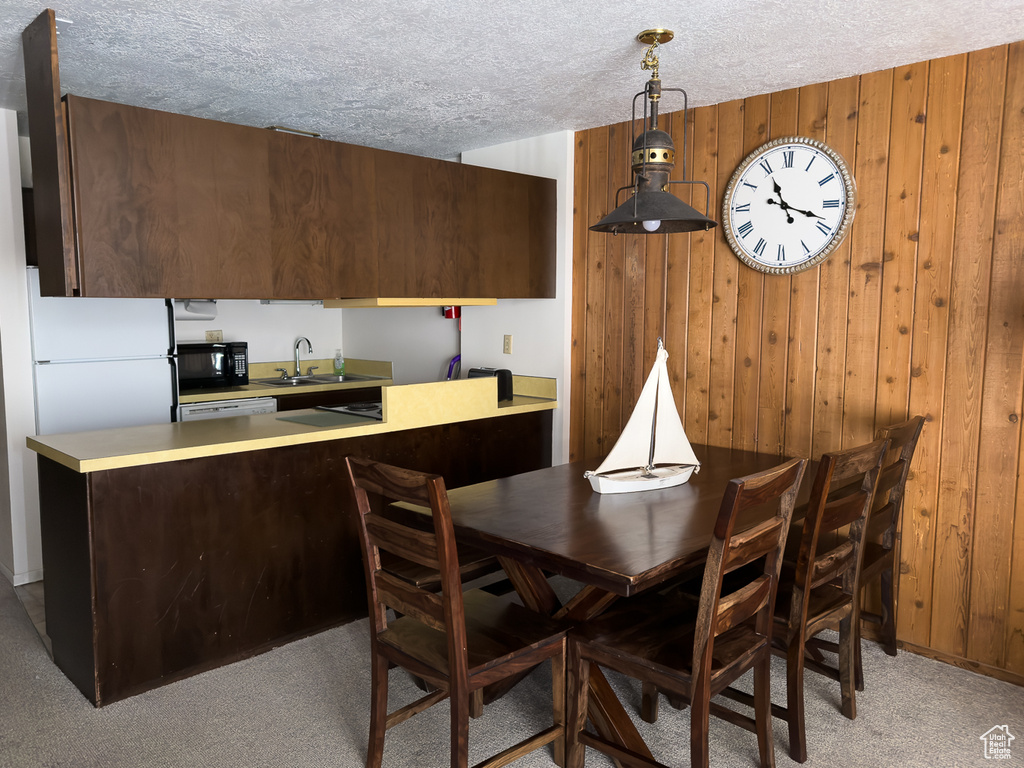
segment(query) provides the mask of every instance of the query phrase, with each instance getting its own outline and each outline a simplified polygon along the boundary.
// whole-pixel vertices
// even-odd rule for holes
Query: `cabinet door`
[[[498,298],[553,298],[555,294],[555,272],[556,184],[554,180],[473,166],[461,166],[464,184],[470,195],[461,204],[464,230],[461,237],[465,245],[459,252],[458,273],[459,277],[458,296],[484,296]]]
[[[381,232],[378,252],[379,274],[379,296],[388,297],[442,298],[455,296],[458,285],[457,277],[458,249],[464,245],[460,233],[463,217],[457,206],[457,191],[461,182],[458,164],[379,150],[375,156],[375,194],[379,220],[388,222]]]
[[[388,222],[381,230],[379,256],[379,295],[387,297],[452,298],[554,298],[555,256],[555,182],[551,180],[427,158],[378,152],[375,167],[379,220]]]
[[[76,226],[81,266],[80,293],[85,296],[252,298],[273,296],[273,265],[270,231],[268,131],[77,97],[67,97]]]
[[[376,296],[378,289],[378,211],[373,197],[374,179],[373,150],[366,148],[286,133],[272,133],[271,138],[270,167],[271,247],[273,259],[272,296],[276,298],[311,298],[315,299]]]

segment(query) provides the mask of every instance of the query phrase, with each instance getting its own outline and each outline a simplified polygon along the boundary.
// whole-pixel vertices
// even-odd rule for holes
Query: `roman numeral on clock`
[[[840,200],[836,199],[832,200],[827,200],[823,201],[822,206],[825,209],[838,209],[840,206]]]
[[[779,244],[777,250],[777,261],[781,262],[785,262],[785,248],[783,244]]]
[[[772,173],[772,169],[767,159],[764,159],[759,162],[760,166],[765,173],[766,177]]]
[[[750,212],[750,203],[746,203],[744,204],[736,205],[733,210],[738,213],[743,212]]]
[[[790,150],[788,151],[784,151],[783,155],[784,165],[785,168],[792,168],[794,161],[794,151]]]
[[[758,243],[755,245],[753,250],[755,254],[762,257],[766,246],[766,242],[763,238],[758,240]]]
[[[820,222],[816,222],[816,228],[824,234],[829,235],[831,234],[831,228],[824,223],[819,221]]]
[[[819,186],[823,186],[831,181],[835,178],[835,174],[830,174],[818,181]]]
[[[741,237],[745,237],[752,231],[753,227],[752,222],[746,222],[739,226],[737,230]]]

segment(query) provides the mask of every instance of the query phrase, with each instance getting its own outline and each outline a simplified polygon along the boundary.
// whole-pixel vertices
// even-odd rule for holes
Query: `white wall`
[[[393,362],[393,378],[396,384],[403,384],[442,380],[446,376],[449,362],[459,351],[458,321],[444,318],[440,307],[411,307],[407,308],[374,308],[344,309],[344,354],[356,358],[388,360]]]
[[[324,309],[321,305],[299,304],[262,304],[257,300],[218,300],[216,319],[208,321],[175,320],[175,333],[177,342],[204,341],[206,330],[221,330],[225,341],[246,341],[249,345],[250,362],[290,361],[294,359],[294,345],[299,336],[308,338],[314,349],[312,356],[307,353],[304,344],[301,350],[301,360],[334,358],[335,350],[343,346],[342,309]]]
[[[497,307],[463,307],[462,359],[464,372],[470,367],[507,368],[518,374],[557,378],[559,408],[553,413],[553,460],[555,464],[568,462],[568,417],[571,352],[571,296],[574,133],[569,130],[462,153],[464,163],[557,179],[557,207],[556,255],[557,259],[556,298],[540,300],[499,300]],[[502,354],[503,338],[507,333],[513,335],[513,354]]]
[[[42,577],[42,562],[38,515],[36,464],[35,455],[25,445],[26,436],[35,434],[24,234],[21,194],[22,176],[15,112],[0,109],[0,431],[4,435],[0,447],[0,571],[17,586]]]

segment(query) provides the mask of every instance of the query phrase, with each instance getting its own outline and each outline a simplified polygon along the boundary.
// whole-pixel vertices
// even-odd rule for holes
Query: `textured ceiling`
[[[1024,39],[1024,0],[704,0],[648,2],[636,0],[253,0],[67,0],[53,7],[58,17],[73,22],[62,26],[58,44],[63,91],[79,95],[255,126],[282,125],[318,132],[329,139],[441,158],[456,158],[461,151],[564,129],[582,129],[629,119],[632,98],[649,76],[638,67],[644,48],[634,37],[643,29],[660,26],[675,30],[676,38],[661,50],[661,77],[666,87],[683,87],[696,107]],[[26,133],[21,31],[46,7],[27,0],[0,0],[0,107],[18,110],[20,131]],[[682,107],[668,94],[663,109],[673,111]]]

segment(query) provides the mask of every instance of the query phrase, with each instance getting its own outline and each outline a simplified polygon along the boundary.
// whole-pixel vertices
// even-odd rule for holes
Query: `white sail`
[[[677,485],[687,481],[694,470],[699,468],[699,462],[687,438],[672,395],[666,362],[669,355],[659,342],[659,348],[654,365],[645,383],[633,412],[619,438],[597,470],[585,474],[595,490],[601,493],[631,492]]]

